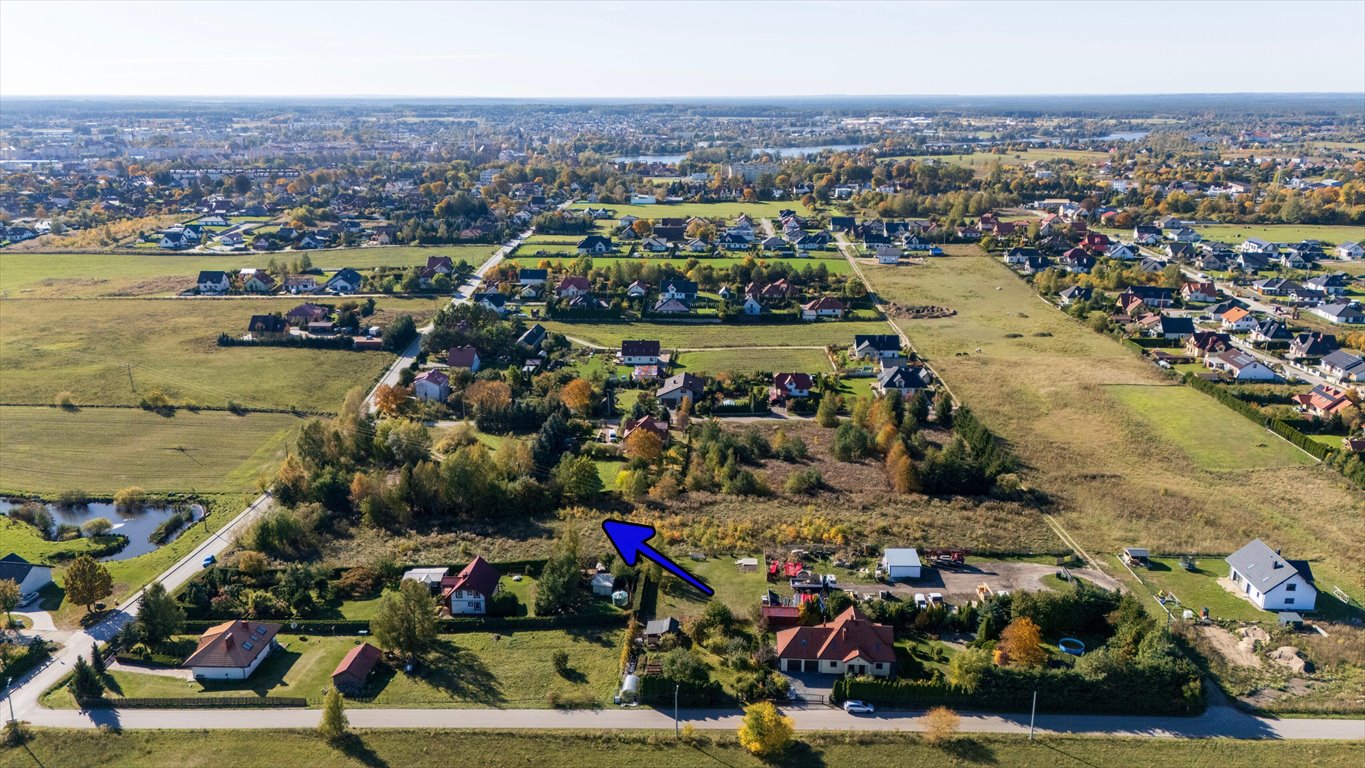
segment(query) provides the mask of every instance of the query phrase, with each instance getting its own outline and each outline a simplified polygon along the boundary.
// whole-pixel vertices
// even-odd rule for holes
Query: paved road
[[[107,642],[125,624],[136,616],[143,590],[139,590],[121,607],[92,627],[71,633],[55,656],[45,665],[31,672],[16,682],[9,692],[16,715],[22,720],[40,718],[45,711],[38,707],[39,696],[68,673],[78,656],[88,656],[96,641]],[[217,532],[156,578],[171,592],[195,576],[202,568],[202,560],[209,555],[219,556],[234,542],[237,533],[271,505],[270,494],[262,494]]]

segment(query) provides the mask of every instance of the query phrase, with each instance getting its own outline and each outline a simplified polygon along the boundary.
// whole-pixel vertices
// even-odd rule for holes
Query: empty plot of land
[[[562,268],[578,259],[574,245],[529,244],[518,249],[516,257],[508,260],[524,267],[547,267]],[[759,263],[782,264],[797,270],[816,269],[822,265],[830,274],[847,274],[851,269],[847,261],[836,251],[827,251],[812,257],[779,256],[771,255],[757,257]],[[592,256],[593,268],[611,268],[618,262],[626,266],[637,263],[658,266],[672,266],[681,270],[688,270],[687,265],[693,254],[680,254],[675,258],[658,257]],[[698,257],[697,262],[703,266],[709,266],[717,270],[727,270],[732,266],[745,263],[747,256],[729,257]],[[544,250],[554,255],[535,255],[537,250]]]
[[[779,349],[744,349],[683,352],[679,355],[678,368],[691,373],[717,373],[722,372],[749,373],[758,371],[775,372],[797,372],[812,373],[829,372],[831,367],[824,349]]]
[[[797,200],[786,201],[687,203],[643,205],[575,203],[572,207],[576,209],[603,208],[611,212],[618,218],[628,215],[649,219],[698,217],[712,219],[730,219],[744,213],[755,219],[777,217],[782,210],[789,209],[803,216],[809,215],[809,209]]]
[[[623,339],[659,339],[664,349],[687,348],[714,348],[760,346],[822,346],[831,344],[851,345],[854,334],[876,334],[889,332],[887,324],[879,321],[835,321],[794,324],[701,324],[630,322],[581,322],[548,320],[541,323],[549,330],[603,347],[618,347]]]
[[[1066,526],[1088,546],[1111,552],[1124,545],[1152,546],[1161,551],[1230,552],[1258,535],[1303,557],[1326,557],[1339,565],[1348,562],[1355,543],[1365,538],[1365,499],[1340,476],[1321,466],[1302,466],[1287,446],[1244,451],[1213,445],[1223,435],[1269,444],[1278,439],[1255,429],[1238,414],[1172,389],[1173,405],[1143,408],[1131,385],[1163,385],[1171,383],[1146,361],[1039,300],[1031,288],[994,258],[957,256],[932,260],[912,271],[886,267],[867,267],[867,276],[882,298],[904,304],[930,304],[952,307],[958,315],[936,321],[897,321],[952,389],[1013,447],[1027,468],[1026,477],[1060,504]],[[1192,430],[1204,433],[1202,437],[1173,437]],[[1359,584],[1359,573],[1347,583]]]
[[[154,492],[165,491],[235,492],[250,488],[259,472],[271,470],[282,457],[285,441],[304,420],[287,414],[253,413],[239,416],[224,411],[179,412],[167,417],[138,409],[86,408],[75,411],[35,406],[0,408],[0,489],[50,494],[76,489],[95,494],[110,494],[125,486],[137,485]]]

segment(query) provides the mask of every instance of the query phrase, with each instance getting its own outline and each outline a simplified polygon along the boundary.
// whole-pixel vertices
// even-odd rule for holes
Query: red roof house
[[[854,606],[850,606],[833,621],[819,625],[788,628],[777,632],[777,652],[781,670],[785,672],[816,672],[838,675],[870,675],[882,677],[890,676],[895,669],[894,630],[891,626],[872,623]]]

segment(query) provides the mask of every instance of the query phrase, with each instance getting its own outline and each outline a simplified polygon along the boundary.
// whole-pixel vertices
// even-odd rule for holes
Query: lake
[[[81,525],[90,520],[102,517],[108,519],[113,525],[112,532],[128,537],[128,543],[121,551],[100,559],[109,561],[124,560],[154,551],[161,546],[151,542],[149,538],[160,524],[170,518],[174,511],[173,507],[147,507],[140,511],[132,512],[120,511],[110,502],[91,502],[84,505],[69,507],[45,505],[57,525],[66,524]],[[11,509],[24,505],[24,500],[0,499],[0,513],[8,514]],[[196,522],[203,518],[205,511],[201,505],[195,504],[191,506]],[[185,526],[165,543],[172,541],[189,526]]]

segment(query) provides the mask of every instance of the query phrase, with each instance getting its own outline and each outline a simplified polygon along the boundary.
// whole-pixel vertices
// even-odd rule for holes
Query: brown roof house
[[[884,677],[891,675],[895,669],[894,630],[891,626],[872,623],[855,606],[851,606],[833,621],[815,626],[803,626],[780,630],[777,634],[777,652],[782,672],[815,672],[838,675],[869,675]]]
[[[454,577],[448,577],[441,582],[443,602],[448,603],[452,615],[486,615],[489,604],[498,587],[500,574],[494,567],[480,556],[476,556],[469,564]]]
[[[331,678],[333,687],[344,694],[357,695],[363,690],[369,676],[381,657],[380,649],[367,643],[361,643],[350,650],[333,671]]]
[[[226,622],[210,628],[202,634],[197,647],[181,666],[191,669],[194,677],[201,680],[245,680],[254,672],[277,645],[275,638],[281,628],[280,624],[242,620],[238,619]]]

